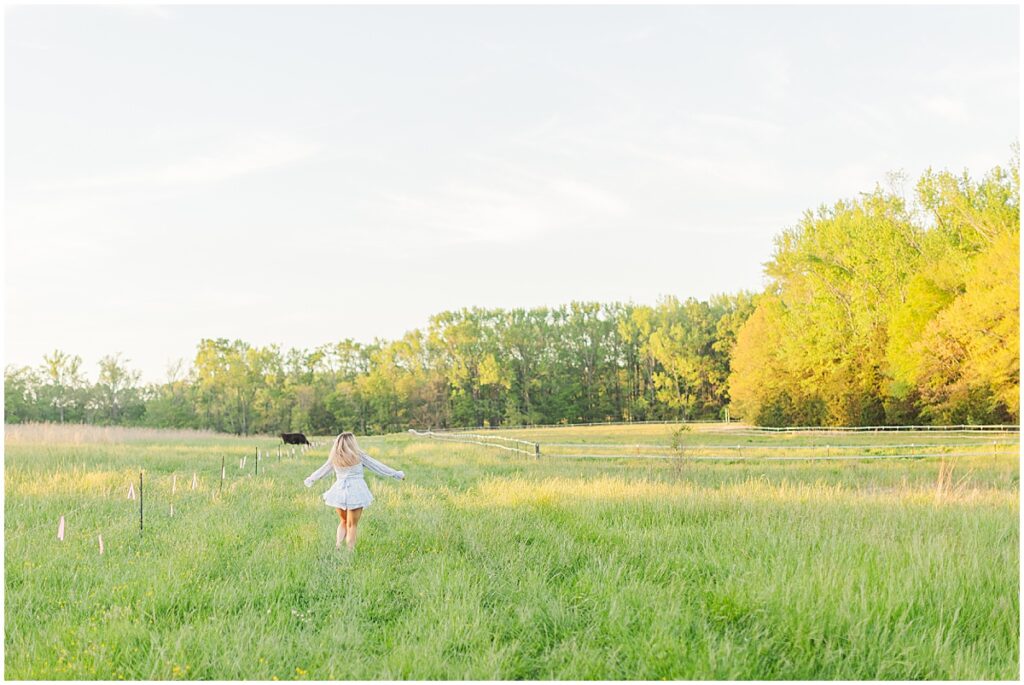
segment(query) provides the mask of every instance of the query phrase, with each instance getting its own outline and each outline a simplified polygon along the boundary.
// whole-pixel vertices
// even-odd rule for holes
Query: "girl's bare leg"
[[[336,509],[340,520],[336,535],[336,549],[340,549],[342,542],[346,535],[347,525],[346,520],[347,522],[346,510],[338,508]]]
[[[349,550],[354,550],[356,539],[358,522],[362,512],[362,508],[350,510],[348,513],[346,522],[347,526],[346,542]]]

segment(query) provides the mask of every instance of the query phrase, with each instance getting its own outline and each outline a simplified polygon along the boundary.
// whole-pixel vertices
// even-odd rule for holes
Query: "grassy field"
[[[487,448],[434,442],[402,435],[360,440],[368,452],[408,474],[405,482],[366,477],[377,499],[363,517],[356,554],[334,551],[335,515],[318,499],[327,481],[307,490],[300,481],[325,459],[326,447],[278,461],[275,450],[253,476],[254,450],[274,440],[140,431],[9,430],[5,445],[5,676],[9,679],[832,679],[1016,679],[1019,674],[1019,464],[1015,448],[958,462],[945,489],[937,488],[940,460],[696,463],[683,460],[530,459]],[[672,426],[625,426],[508,431],[499,434],[554,443],[672,443]],[[138,530],[138,502],[125,499],[140,467],[145,469],[145,533]],[[800,446],[822,438],[775,436],[749,439]],[[920,436],[841,436],[842,440],[906,441]],[[218,496],[221,459],[226,454],[227,482]],[[57,541],[57,521],[66,516],[66,539]],[[749,438],[684,435],[690,441]]]

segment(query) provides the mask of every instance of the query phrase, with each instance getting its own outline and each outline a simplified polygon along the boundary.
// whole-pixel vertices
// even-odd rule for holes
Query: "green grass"
[[[741,463],[527,459],[483,448],[393,436],[360,440],[367,451],[408,474],[403,483],[366,476],[377,501],[363,516],[355,555],[334,551],[335,515],[318,499],[327,482],[306,490],[300,480],[322,462],[327,448],[278,463],[275,455],[252,477],[253,457],[241,473],[238,459],[273,440],[150,434],[62,439],[58,432],[40,439],[8,439],[5,460],[5,676],[10,679],[892,679],[1016,679],[1019,674],[1019,469],[1015,453],[967,459],[954,470],[955,490],[936,495],[938,461]],[[544,429],[536,439],[638,442],[636,426],[611,429]],[[124,498],[141,465],[146,471],[146,531],[139,535],[137,503]],[[650,443],[671,435],[672,427],[645,427]],[[229,476],[222,496],[216,496],[222,453]],[[65,542],[55,539],[60,515],[68,520]],[[103,534],[107,554],[98,555],[97,534]],[[201,488],[188,489],[194,471]]]

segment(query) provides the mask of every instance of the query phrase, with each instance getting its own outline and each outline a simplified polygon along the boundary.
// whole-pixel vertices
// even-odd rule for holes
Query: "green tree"
[[[5,423],[12,424],[40,420],[37,392],[41,382],[39,376],[32,368],[27,366],[19,367],[8,365],[5,369]]]
[[[138,384],[142,374],[127,367],[127,360],[121,359],[121,353],[105,356],[100,360],[98,381],[94,388],[93,397],[100,423],[118,424],[125,423],[124,419],[138,420],[144,412],[144,406],[140,399]]]
[[[46,381],[39,391],[40,398],[55,409],[60,423],[64,423],[68,417],[69,411],[82,409],[82,391],[85,387],[85,380],[82,374],[82,358],[76,355],[71,355],[55,349],[51,354],[45,355],[41,374]],[[75,411],[75,418],[79,418],[80,411]]]

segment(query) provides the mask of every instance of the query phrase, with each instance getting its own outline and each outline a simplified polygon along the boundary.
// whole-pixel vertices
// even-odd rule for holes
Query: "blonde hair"
[[[330,460],[333,465],[340,467],[351,467],[361,462],[360,450],[352,432],[343,432],[336,437],[330,452]]]

